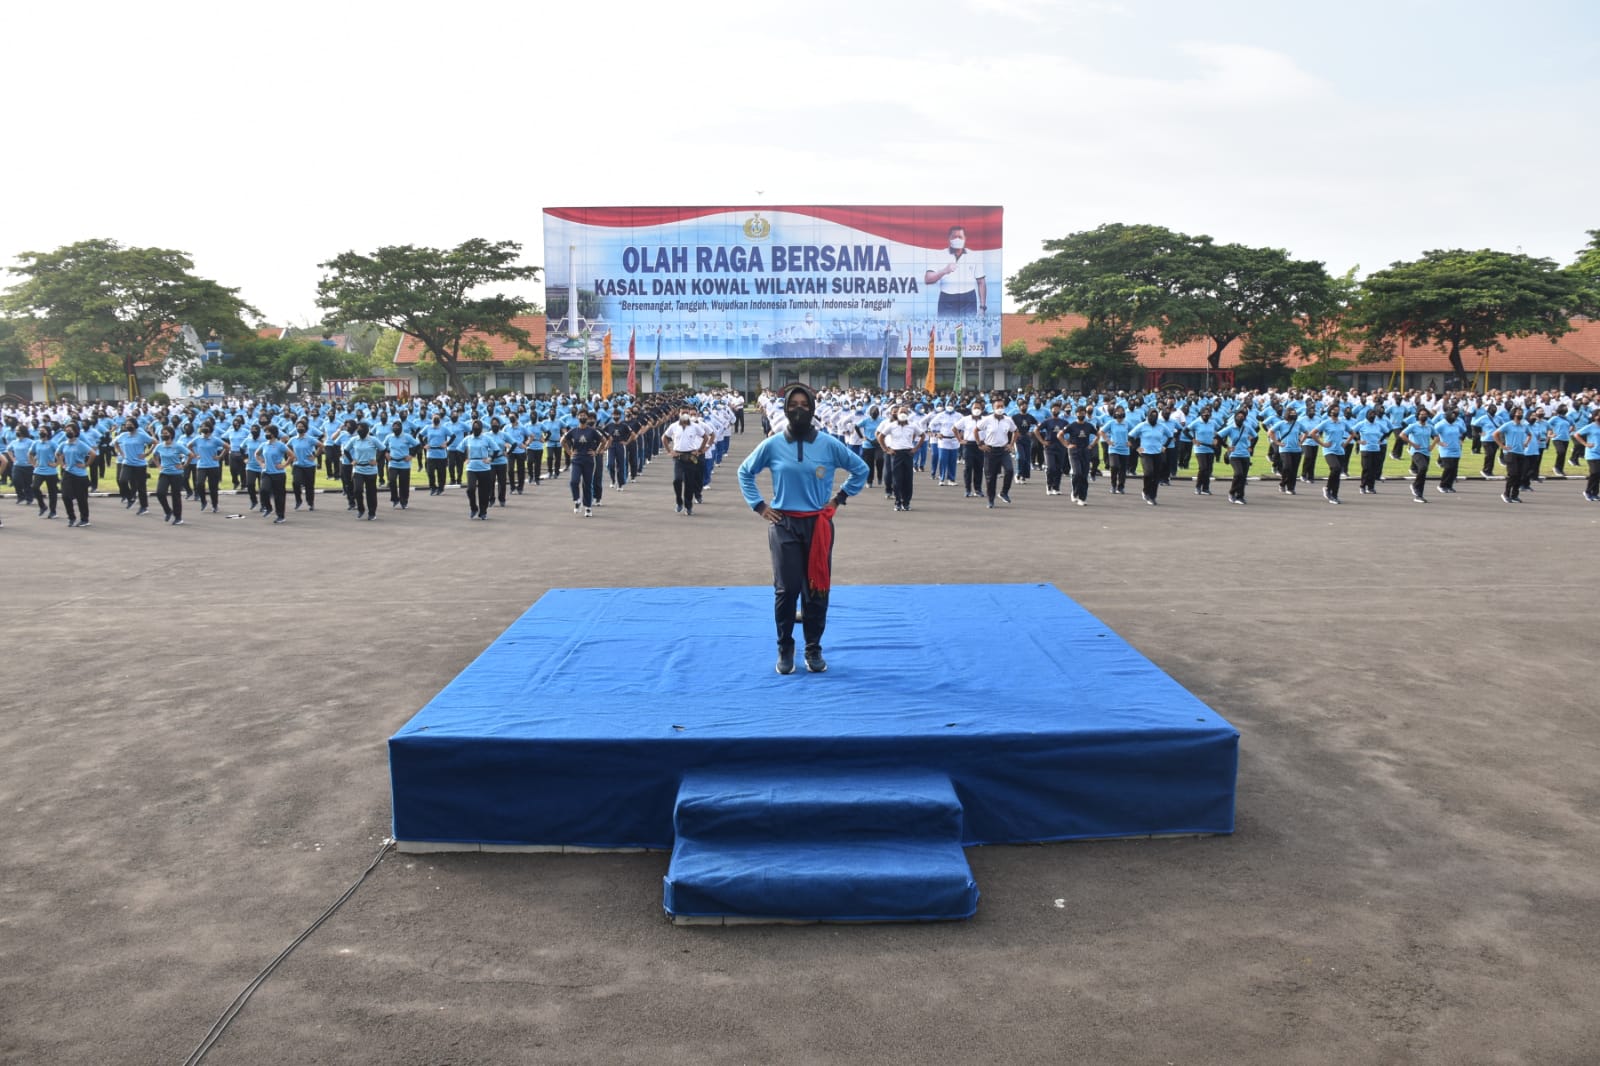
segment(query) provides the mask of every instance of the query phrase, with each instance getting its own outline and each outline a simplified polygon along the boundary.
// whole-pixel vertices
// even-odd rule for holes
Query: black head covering
[[[807,399],[812,411],[816,411],[816,396],[814,390],[805,384],[796,382],[784,387],[783,392],[785,408],[796,391],[803,393]]]

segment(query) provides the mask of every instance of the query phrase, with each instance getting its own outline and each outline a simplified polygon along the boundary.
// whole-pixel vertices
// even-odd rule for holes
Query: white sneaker
[[[583,511],[583,518],[591,517],[593,512],[591,508],[585,508]]]

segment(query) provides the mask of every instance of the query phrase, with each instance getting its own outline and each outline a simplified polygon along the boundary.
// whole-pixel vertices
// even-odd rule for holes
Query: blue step
[[[794,921],[921,921],[966,919],[975,913],[979,893],[962,848],[957,841],[900,840],[704,842],[680,837],[674,849],[662,896],[665,910],[676,918],[736,918]]]
[[[803,773],[762,771],[693,771],[683,777],[673,813],[676,838],[746,842],[862,840],[889,839],[959,842],[962,838],[963,811],[947,774],[918,771]]]

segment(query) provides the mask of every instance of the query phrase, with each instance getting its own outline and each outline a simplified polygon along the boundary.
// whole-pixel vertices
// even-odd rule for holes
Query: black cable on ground
[[[393,838],[385,838],[376,856],[350,887],[343,892],[332,904],[292,941],[248,983],[212,1025],[203,1039],[184,1061],[184,1066],[198,1066],[237,1016],[253,994],[291,953],[308,938],[346,902],[350,899],[395,844]]]

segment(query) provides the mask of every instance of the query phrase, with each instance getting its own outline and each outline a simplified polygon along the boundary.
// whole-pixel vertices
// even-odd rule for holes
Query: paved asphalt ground
[[[936,1063],[1589,1064],[1600,1060],[1600,701],[1594,690],[1600,506],[1583,503],[1578,482],[1549,482],[1511,508],[1483,481],[1417,507],[1398,484],[1338,508],[1254,483],[1245,509],[1173,487],[1157,509],[1095,489],[1086,510],[1045,495],[1039,478],[995,512],[919,480],[914,511],[899,515],[871,490],[840,516],[836,596],[861,583],[1055,582],[1242,730],[1237,833],[1225,838],[970,849],[983,900],[973,921],[925,926],[673,928],[659,910],[666,855],[388,855],[347,905],[284,962],[205,1060],[209,1063],[556,1064]],[[486,523],[469,523],[458,493],[358,524],[334,500],[283,525],[197,514],[180,530],[96,500],[94,528],[82,532],[0,503],[0,602],[5,603],[0,744],[0,1063],[181,1063],[232,997],[365,869],[390,829],[385,740],[550,586],[767,584],[764,526],[738,502],[730,464],[692,520],[673,515],[664,463],[586,520],[573,517],[564,486],[538,488]],[[767,634],[754,634],[720,678],[662,678],[666,702],[771,669]],[[940,641],[1027,619],[930,622]],[[1013,677],[996,658],[994,698],[1037,679]],[[833,672],[870,668],[832,656]]]

